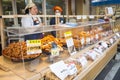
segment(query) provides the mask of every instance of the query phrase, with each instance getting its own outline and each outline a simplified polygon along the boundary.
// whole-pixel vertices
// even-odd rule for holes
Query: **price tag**
[[[103,53],[102,50],[100,50],[97,48],[92,49],[101,54]]]
[[[83,56],[79,58],[78,61],[82,66],[82,67],[86,67],[88,62],[86,58],[86,57]]]
[[[80,39],[82,46],[85,42],[84,38],[81,38],[81,41]]]
[[[114,42],[112,38],[110,40],[111,45],[112,43],[113,45],[113,41]]]
[[[89,52],[97,55],[97,56],[101,55],[99,54],[94,50],[90,50]]]
[[[115,34],[119,37],[120,37],[120,34],[118,33]]]
[[[106,14],[111,15],[113,15],[114,14],[113,9],[112,7],[106,7],[105,10],[106,10]]]
[[[59,48],[54,48],[52,49],[51,50],[51,56],[59,56],[59,50],[60,52]]]
[[[77,19],[81,19],[81,16],[77,16]]]
[[[67,63],[67,68],[69,72],[69,75],[72,75],[77,73],[77,69],[75,64],[73,62],[68,64]]]
[[[69,74],[67,67],[67,65],[63,62],[65,61],[61,61],[57,62],[49,66],[51,70],[56,76],[62,80],[64,80]]]
[[[91,57],[92,60],[95,60],[97,57],[97,55],[89,51],[87,52],[86,52],[89,57]]]
[[[87,19],[87,16],[85,15],[81,17],[83,18],[81,19]]]
[[[91,19],[93,19],[96,18],[92,15],[88,17]]]
[[[108,48],[108,44],[106,42],[102,42],[101,44],[103,47]]]
[[[69,30],[69,32],[65,32],[64,34],[66,38],[67,36],[66,41],[67,45],[69,53],[71,54],[69,55],[72,55],[76,53],[76,50],[74,46],[73,38],[72,37],[71,38],[72,34]]]
[[[99,37],[97,33],[96,36],[95,36],[98,41]]]
[[[27,54],[32,54],[41,53],[42,51],[41,50],[41,46],[40,48],[41,44],[41,40],[28,40],[26,41],[27,45]]]
[[[117,36],[114,36],[114,39],[117,40]]]
[[[86,38],[86,42],[89,43],[90,43],[90,38]]]

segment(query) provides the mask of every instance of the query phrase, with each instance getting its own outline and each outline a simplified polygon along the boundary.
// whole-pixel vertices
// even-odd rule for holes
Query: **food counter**
[[[40,56],[36,57],[37,58],[30,61],[23,61],[25,60],[23,56],[23,54],[21,59],[23,59],[22,61],[18,62],[11,61],[10,59],[3,56],[0,57],[1,65],[6,67],[6,72],[0,71],[1,80],[5,80],[8,78],[14,80],[32,80],[47,79],[52,79],[59,80],[58,76],[57,76],[51,72],[51,68],[50,67],[51,65],[56,63],[62,60],[63,61],[68,64],[72,62],[76,62],[75,63],[77,70],[73,75],[65,77],[65,80],[71,80],[69,79],[79,80],[77,79],[85,80],[89,79],[92,80],[95,78],[106,65],[116,53],[117,49],[117,45],[119,41],[119,36],[115,36],[117,35],[113,33],[111,33],[111,29],[108,33],[107,31],[107,35],[101,34],[105,37],[101,38],[101,36],[99,41],[98,35],[94,35],[98,37],[97,38],[93,43],[88,45],[87,42],[84,46],[80,46],[78,50],[77,50],[75,54],[70,54],[67,48],[68,47],[64,47],[62,52],[61,52],[59,56],[55,57],[51,62],[49,59],[51,57],[50,55],[46,55],[40,54]],[[6,30],[4,31],[8,31],[12,33],[18,34],[21,36],[25,35],[26,34],[33,34],[28,31],[28,33],[25,32],[24,33],[22,28],[21,27],[21,31],[19,27],[19,31],[18,29],[11,30],[13,31]],[[70,30],[74,29],[76,27],[72,27],[69,26],[65,27],[60,27],[54,30],[58,31],[60,30],[64,30],[66,31],[67,29]],[[84,63],[77,61],[80,56],[80,58],[84,56],[84,57],[87,62],[88,63]],[[103,51],[100,53],[92,49],[96,48],[94,47],[98,48],[98,46],[102,47]],[[86,53],[91,51],[94,51],[96,55],[88,55],[90,54]],[[92,25],[93,29],[97,29],[93,26],[96,26],[104,24],[105,23],[100,23],[102,24],[96,24]],[[35,29],[36,33],[40,32],[39,29]],[[42,31],[45,32],[44,30],[51,31],[49,28],[48,30],[44,28]],[[94,23],[89,23],[87,26],[89,26]],[[80,28],[84,25],[86,24],[82,24],[82,25],[77,28]],[[103,45],[98,45],[103,43],[105,44]],[[84,30],[88,30],[89,28],[88,29],[84,29]],[[85,64],[85,66],[81,65],[84,64]],[[48,38],[46,39],[50,39],[52,38]],[[109,47],[105,47],[108,46],[109,43]],[[107,29],[106,26],[105,29]],[[76,36],[71,36],[74,37]],[[62,26],[64,26],[63,24]],[[84,34],[86,34],[85,32]],[[98,34],[97,32],[96,34]],[[63,37],[63,34],[62,35]],[[104,42],[101,42],[102,41]],[[95,58],[92,58],[93,57]],[[9,76],[11,77],[8,77]]]

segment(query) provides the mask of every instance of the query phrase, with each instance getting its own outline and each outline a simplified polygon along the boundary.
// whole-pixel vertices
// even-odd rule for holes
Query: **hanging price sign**
[[[27,45],[27,54],[32,54],[41,53],[42,52],[41,49],[41,40],[28,40],[26,41]]]
[[[75,49],[73,40],[71,31],[67,31],[69,32],[65,32],[64,35],[66,37],[66,41],[69,53],[71,54],[69,55],[72,55],[76,53],[76,49]]]

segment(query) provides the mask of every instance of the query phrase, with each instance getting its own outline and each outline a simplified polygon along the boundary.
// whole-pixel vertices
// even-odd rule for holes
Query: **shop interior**
[[[0,80],[9,80],[7,79],[16,80],[119,80],[120,66],[120,48],[119,50],[120,44],[120,1],[116,0],[0,0],[0,52],[1,50],[0,57]],[[42,25],[36,26],[34,25],[26,27],[22,26],[22,18],[36,18],[36,16],[40,18]],[[32,3],[34,3],[38,11],[38,15],[31,15],[25,14],[26,6]],[[26,40],[26,36],[33,34],[42,34],[43,37],[38,39],[38,38]],[[55,6],[59,6],[62,10],[60,14],[56,14],[54,8]],[[55,19],[54,24],[50,24],[53,17]],[[52,32],[56,32],[54,36]],[[27,8],[30,9],[34,6]],[[56,13],[58,9],[57,8]]]

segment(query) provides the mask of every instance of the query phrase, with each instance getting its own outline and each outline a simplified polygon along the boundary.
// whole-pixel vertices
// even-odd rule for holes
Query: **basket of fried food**
[[[27,47],[26,42],[14,42],[10,44],[2,51],[2,55],[7,58],[15,62],[22,62],[23,60],[26,61],[30,61],[40,56],[41,53],[31,54],[27,54]]]

